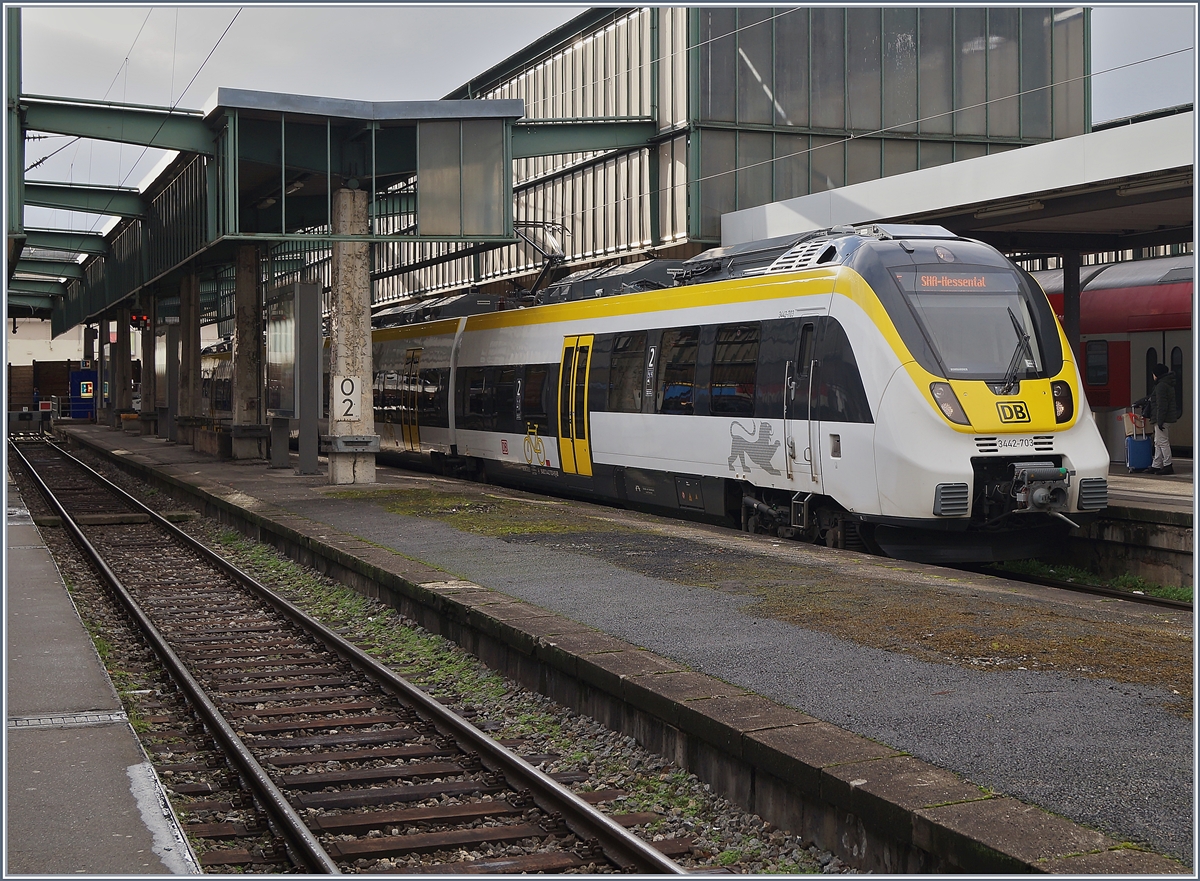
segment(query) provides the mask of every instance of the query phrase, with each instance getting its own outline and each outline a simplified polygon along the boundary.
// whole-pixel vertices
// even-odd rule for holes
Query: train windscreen
[[[944,265],[914,265],[891,268],[891,273],[898,283],[928,345],[938,360],[947,378],[982,380],[1016,379],[1045,375],[1036,324],[1017,274],[1010,270],[993,266],[966,266],[961,264],[951,268]]]

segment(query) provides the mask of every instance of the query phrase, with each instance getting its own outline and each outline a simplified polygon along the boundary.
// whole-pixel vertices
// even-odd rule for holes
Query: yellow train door
[[[422,348],[413,348],[406,351],[404,369],[400,387],[400,416],[403,448],[407,451],[421,452],[418,416],[420,389],[419,365]]]
[[[591,362],[590,357],[593,341],[593,335],[565,336],[560,367],[560,374],[558,404],[558,427],[560,455],[564,472],[588,476],[592,475],[587,415],[588,377]]]

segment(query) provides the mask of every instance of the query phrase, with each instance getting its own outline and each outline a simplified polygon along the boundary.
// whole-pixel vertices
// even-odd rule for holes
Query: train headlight
[[[1064,423],[1069,421],[1073,418],[1074,412],[1073,396],[1069,384],[1064,381],[1055,381],[1050,384],[1054,405],[1056,423]]]
[[[935,382],[930,384],[930,390],[938,406],[947,419],[956,424],[965,425],[970,424],[961,405],[949,384],[945,382]]]

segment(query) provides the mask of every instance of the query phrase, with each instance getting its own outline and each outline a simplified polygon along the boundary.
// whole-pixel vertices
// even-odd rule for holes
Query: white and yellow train
[[[374,331],[374,410],[382,450],[472,472],[500,482],[658,509],[735,519],[745,528],[925,561],[975,561],[1033,556],[1051,548],[1080,516],[1106,507],[1108,455],[1081,390],[1080,375],[1042,289],[995,250],[937,227],[882,226],[843,228],[706,252],[684,263],[656,261],[570,276],[549,290],[543,305],[404,324]]]
[[[1070,528],[1106,506],[1109,456],[1082,391],[1080,374],[1046,296],[1034,281],[991,247],[929,226],[878,225],[830,230],[705,252],[685,262],[656,260],[567,276],[527,308],[497,308],[497,301],[462,298],[424,306],[411,321],[373,331],[373,402],[382,454],[532,489],[741,523],[742,528],[927,562],[970,562],[1035,556],[1052,550]],[[217,419],[228,398],[229,355],[206,355],[206,405]]]

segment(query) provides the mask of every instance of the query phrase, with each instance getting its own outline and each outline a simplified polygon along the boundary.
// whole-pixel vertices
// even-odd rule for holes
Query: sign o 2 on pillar
[[[341,376],[334,376],[331,392],[331,411],[334,421],[345,422],[353,422],[362,420],[361,389],[361,381],[359,377]]]

